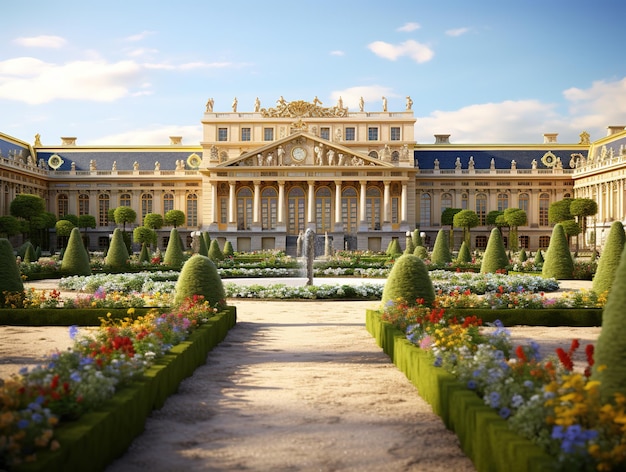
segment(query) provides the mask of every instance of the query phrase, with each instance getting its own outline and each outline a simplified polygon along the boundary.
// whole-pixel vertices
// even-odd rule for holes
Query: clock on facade
[[[291,154],[292,158],[296,161],[303,161],[306,157],[307,153],[305,148],[299,146],[295,146],[291,151]]]

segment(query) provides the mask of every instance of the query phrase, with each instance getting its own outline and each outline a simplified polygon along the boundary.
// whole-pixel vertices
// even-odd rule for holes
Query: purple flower
[[[77,325],[73,325],[69,327],[69,336],[73,341],[78,333],[79,329]]]
[[[500,409],[498,413],[500,417],[504,418],[502,419],[507,419],[510,415],[511,414],[511,410],[509,408],[505,407],[504,407]]]

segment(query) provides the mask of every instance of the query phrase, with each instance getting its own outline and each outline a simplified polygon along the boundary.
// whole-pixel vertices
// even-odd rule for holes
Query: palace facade
[[[98,226],[88,232],[91,250],[106,249],[115,224],[107,218],[109,209],[127,205],[137,211],[137,226],[148,212],[164,214],[171,209],[183,210],[188,220],[179,230],[189,244],[193,231],[208,231],[214,239],[231,241],[236,251],[282,249],[294,254],[298,235],[310,227],[320,237],[331,236],[334,249],[384,250],[394,237],[404,241],[406,232],[419,228],[430,247],[442,225],[441,214],[447,207],[476,210],[482,225],[472,230],[472,245],[485,248],[490,229],[485,218],[490,211],[516,207],[526,210],[529,224],[519,228],[520,246],[535,250],[548,245],[552,229],[547,217],[550,204],[567,197],[594,198],[600,209],[589,228],[586,240],[601,246],[613,220],[624,220],[626,128],[610,126],[607,136],[592,143],[585,132],[577,144],[559,144],[556,134],[544,134],[542,143],[525,145],[485,144],[453,145],[448,135],[435,135],[433,144],[416,143],[414,136],[416,121],[409,96],[404,111],[388,111],[385,98],[375,111],[361,103],[358,111],[350,111],[341,101],[326,108],[318,99],[287,101],[281,97],[273,107],[262,108],[258,99],[251,112],[239,112],[236,99],[227,112],[214,112],[211,98],[201,119],[203,131],[202,143],[182,144],[182,137],[171,136],[169,144],[161,146],[81,146],[76,137],[62,137],[59,145],[42,144],[38,134],[33,144],[0,133],[0,168],[2,175],[0,214],[8,215],[11,200],[20,192],[41,195],[47,202],[48,210],[58,216],[93,214]],[[165,248],[170,230],[159,230],[159,246]],[[455,249],[460,245],[461,231],[457,233]],[[53,236],[53,247],[59,244]]]

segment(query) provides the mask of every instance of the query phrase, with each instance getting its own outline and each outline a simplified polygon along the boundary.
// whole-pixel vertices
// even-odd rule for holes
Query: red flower
[[[516,349],[516,354],[519,359],[525,362],[527,362],[526,354],[522,345],[518,345]]]
[[[590,367],[594,365],[594,345],[589,343],[586,347],[585,352],[586,352],[587,362]]]
[[[561,363],[566,370],[571,372],[573,369],[573,362],[571,358],[570,354],[566,353],[562,348],[557,348],[556,351],[558,357]]]

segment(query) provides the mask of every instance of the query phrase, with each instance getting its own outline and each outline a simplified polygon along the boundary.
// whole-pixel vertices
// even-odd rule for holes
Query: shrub
[[[499,228],[493,228],[490,235],[485,252],[482,257],[481,270],[480,268],[481,273],[495,273],[500,270],[505,269],[509,260],[505,249],[503,240]]]
[[[10,298],[12,293],[22,293],[24,289],[23,282],[21,278],[20,272],[17,266],[12,246],[7,238],[0,238],[0,306],[5,306],[6,298]]]
[[[464,240],[460,248],[456,261],[458,263],[471,263],[472,261],[472,257],[468,246]]]
[[[203,238],[208,252],[209,249],[211,244],[211,238],[209,233],[207,232],[203,232],[202,235]]]
[[[67,246],[63,252],[63,257],[60,270],[64,275],[91,275],[91,269],[89,259],[89,255],[83,243],[79,228],[73,228],[70,234]]]
[[[423,246],[417,246],[414,251],[413,254],[423,260],[425,260],[429,258],[429,254],[427,249]]]
[[[120,228],[115,228],[105,260],[105,264],[114,268],[123,268],[128,264],[129,254],[124,239],[122,231]]]
[[[150,251],[146,242],[142,243],[142,248],[139,257],[139,263],[148,262],[148,264],[151,260],[151,256]]]
[[[211,243],[208,253],[208,256],[212,261],[216,263],[225,259],[225,257],[222,251],[219,246],[219,244],[217,240],[212,240]]]
[[[226,241],[224,245],[223,253],[225,257],[230,257],[234,256],[234,250],[231,242],[230,241]]]
[[[432,282],[429,276],[427,268],[421,259],[414,255],[404,255],[397,259],[388,277],[383,290],[382,300],[383,304],[399,299],[405,300],[408,304],[413,305],[417,304],[417,299],[422,299],[422,304],[431,305],[435,298],[435,294]]]
[[[403,252],[397,239],[395,238],[390,241],[390,242],[387,248],[386,253],[388,256],[392,257],[396,257],[402,254]]]
[[[423,246],[423,242],[420,233],[419,229],[415,229],[412,233],[412,235],[411,235],[413,243],[415,247],[422,246]]]
[[[522,248],[519,254],[518,258],[520,262],[525,262],[528,258],[528,257],[524,248]]]
[[[431,264],[443,264],[448,263],[452,261],[452,259],[449,247],[448,236],[446,235],[446,231],[442,229],[438,232],[433,249],[431,256]]]
[[[166,250],[163,261],[165,265],[173,267],[180,267],[184,264],[185,259],[182,242],[179,234],[176,228],[173,228],[170,233],[170,236]]]
[[[545,263],[544,262],[544,259],[543,254],[541,250],[538,250],[535,257],[534,261],[536,265]]]
[[[201,255],[209,257],[208,256],[208,248],[204,235],[208,235],[208,233],[202,233],[199,238],[198,254]]]
[[[550,239],[550,243],[545,255],[545,259],[542,270],[542,275],[546,277],[552,277],[558,280],[563,279],[571,279],[573,274],[574,264],[568,245],[567,240],[563,226],[558,222],[554,228]]]
[[[592,289],[598,294],[605,292],[610,290],[614,280],[616,271],[620,261],[620,257],[624,248],[626,240],[626,236],[623,225],[620,221],[615,221],[611,226],[605,247],[599,260],[596,274],[593,280]]]
[[[406,247],[404,253],[405,254],[413,254],[415,249],[415,244],[414,246],[412,238],[411,236],[407,236],[406,239]]]
[[[36,262],[37,260],[36,252],[34,247],[30,241],[27,241],[24,245],[24,253],[23,262],[28,263],[32,262]]]
[[[198,295],[202,295],[212,306],[222,302],[226,298],[224,288],[216,267],[209,257],[203,256],[198,254],[193,256],[188,260],[184,264],[177,282],[175,290],[175,303],[180,304],[186,299]]]

